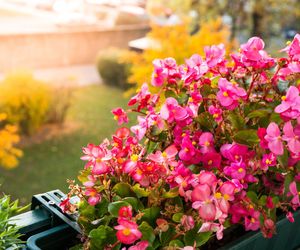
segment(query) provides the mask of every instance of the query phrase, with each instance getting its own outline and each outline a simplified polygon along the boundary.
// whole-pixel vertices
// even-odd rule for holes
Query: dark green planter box
[[[59,190],[55,190],[46,193],[34,196],[32,210],[26,213],[17,216],[11,219],[18,221],[18,225],[23,226],[23,228],[19,231],[24,234],[24,240],[26,240],[26,245],[22,249],[35,250],[54,250],[67,249],[79,243],[79,239],[78,236],[80,232],[80,228],[73,219],[68,215],[63,214],[60,210],[58,205],[61,200],[55,196],[59,193],[60,198],[65,195]],[[277,223],[277,233],[270,239],[264,238],[261,232],[251,232],[247,233],[238,239],[219,249],[224,250],[293,250],[300,249],[300,209],[294,213],[295,222],[291,223],[283,216]]]

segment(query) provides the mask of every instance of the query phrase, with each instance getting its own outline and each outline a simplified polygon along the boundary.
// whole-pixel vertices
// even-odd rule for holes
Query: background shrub
[[[114,48],[107,49],[109,50],[99,52],[97,59],[97,68],[100,75],[104,83],[111,86],[118,87],[122,89],[127,89],[129,86],[127,80],[129,76],[131,65],[129,62],[124,60],[128,52],[127,51]]]
[[[8,75],[0,85],[0,111],[1,111],[7,114],[7,121],[10,123],[15,124],[19,126],[22,133],[28,134],[32,134],[41,126],[46,119],[46,115],[48,111],[50,102],[50,92],[49,87],[41,81],[35,79],[31,73],[23,71],[19,71]]]
[[[6,121],[7,115],[1,112],[0,117],[0,166],[8,169],[16,167],[18,163],[18,158],[22,156],[22,151],[16,148],[15,145],[19,142],[20,138],[18,134],[18,131],[17,126],[6,124]]]

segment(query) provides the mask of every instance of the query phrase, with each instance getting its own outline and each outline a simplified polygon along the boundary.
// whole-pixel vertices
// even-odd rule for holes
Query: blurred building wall
[[[103,50],[111,46],[122,48],[128,48],[128,41],[142,37],[149,31],[149,27],[144,25],[131,25],[129,26],[121,26],[114,28],[103,30],[92,28],[65,30],[60,30],[56,32],[43,32],[28,34],[6,34],[0,35],[0,72],[4,73],[13,69],[35,69],[73,65],[78,64],[89,64],[95,62],[96,55],[99,50]]]

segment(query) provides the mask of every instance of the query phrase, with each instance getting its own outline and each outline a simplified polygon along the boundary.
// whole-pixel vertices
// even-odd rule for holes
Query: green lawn
[[[99,143],[103,139],[110,136],[117,126],[116,121],[114,121],[111,113],[111,109],[118,106],[125,106],[127,102],[124,98],[120,90],[101,85],[92,85],[94,86],[83,87],[75,91],[74,96],[73,104],[69,112],[67,120],[80,123],[80,128],[70,134],[59,136],[47,141],[24,148],[24,156],[21,160],[20,165],[15,169],[9,171],[0,168],[0,183],[2,183],[1,190],[8,194],[11,194],[13,198],[19,198],[23,204],[30,202],[31,195],[59,188],[63,191],[67,191],[66,178],[75,179],[79,170],[83,168],[84,164],[80,159],[81,154],[81,148],[90,142],[95,143]]]

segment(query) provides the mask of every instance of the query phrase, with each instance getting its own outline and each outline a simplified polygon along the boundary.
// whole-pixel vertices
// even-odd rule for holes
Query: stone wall
[[[57,30],[57,32],[41,32],[29,34],[0,34],[0,72],[3,73],[13,69],[39,69],[44,68],[65,66],[79,64],[89,64],[94,62],[98,51],[103,50],[111,46],[122,48],[128,48],[128,41],[142,37],[149,31],[149,26],[128,26],[118,27],[111,29],[89,28],[75,30],[71,29]]]

